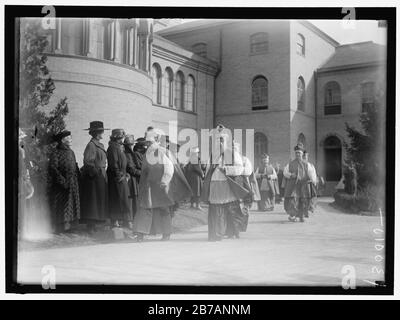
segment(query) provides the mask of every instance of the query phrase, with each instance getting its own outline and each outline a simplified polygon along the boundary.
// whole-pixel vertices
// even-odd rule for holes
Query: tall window
[[[252,108],[253,110],[264,109],[268,109],[268,81],[265,77],[261,76],[258,76],[253,80],[252,85]]]
[[[165,71],[165,75],[163,80],[163,91],[162,89],[163,97],[163,104],[169,107],[173,107],[173,73],[171,69],[167,68]]]
[[[337,82],[333,81],[326,83],[324,93],[325,91],[325,115],[341,114],[341,91],[340,86]]]
[[[192,51],[196,54],[203,57],[207,57],[207,44],[205,43],[197,43],[192,46]]]
[[[255,33],[257,34],[253,34],[250,38],[250,52],[253,53],[264,53],[268,52],[269,43],[268,38],[268,33]]]
[[[297,34],[296,50],[297,54],[302,55],[300,56],[305,56],[305,39],[303,35],[301,34]]]
[[[303,111],[305,111],[305,83],[303,78],[301,77],[299,77],[297,83],[297,109]]]
[[[373,82],[366,82],[368,83],[363,83],[361,86],[362,95],[361,100],[362,98],[362,112],[366,112],[369,108],[374,106],[375,96],[376,89],[375,88],[375,83]]]
[[[161,69],[159,65],[157,64],[153,64],[152,69],[152,73],[153,87],[152,89],[153,103],[161,104],[161,86],[162,80]]]
[[[190,75],[188,78],[187,83],[186,93],[185,106],[186,110],[190,111],[194,111],[195,92],[195,81],[193,77],[193,76]]]
[[[174,102],[174,106],[178,109],[183,110],[183,104],[184,84],[184,77],[182,73],[183,72],[178,72],[176,76],[175,83],[175,89]]]

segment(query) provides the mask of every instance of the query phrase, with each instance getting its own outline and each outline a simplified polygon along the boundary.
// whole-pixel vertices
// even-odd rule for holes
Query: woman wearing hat
[[[191,208],[193,208],[196,203],[196,209],[201,210],[200,204],[200,200],[201,192],[203,186],[204,172],[202,165],[200,164],[199,151],[199,147],[191,148],[189,161],[184,168],[184,173],[187,180],[192,190],[193,194],[191,198]]]
[[[107,155],[108,165],[107,169],[108,181],[109,203],[110,216],[115,226],[120,226],[121,222],[127,226],[131,224],[133,219],[132,212],[132,203],[129,194],[130,194],[129,190],[128,181],[130,177],[127,171],[127,159],[124,151],[123,142],[125,137],[125,133],[123,129],[113,129],[110,138],[109,146],[107,150]]]
[[[127,160],[127,172],[130,176],[128,183],[130,192],[130,196],[132,203],[132,216],[134,216],[136,212],[137,205],[138,189],[138,183],[140,178],[141,172],[141,167],[138,166],[134,149],[135,140],[133,135],[126,135],[124,142],[124,150]],[[130,227],[131,229],[131,224]]]
[[[110,130],[104,128],[102,121],[92,121],[88,129],[89,133],[92,137],[85,149],[84,154],[82,172],[82,188],[81,192],[82,196],[81,202],[82,222],[87,224],[88,231],[91,233],[95,231],[96,227],[96,223],[103,223],[108,217],[108,193],[106,167],[107,165],[107,153],[104,146],[100,141],[103,137],[104,130]]]
[[[70,131],[63,131],[54,137],[54,139],[57,143],[56,149],[54,151],[51,155],[49,163],[49,172],[52,179],[51,198],[53,212],[55,213],[56,232],[69,231],[74,223],[77,222],[80,217],[80,204],[78,179],[79,171],[74,152],[70,149],[72,141]]]

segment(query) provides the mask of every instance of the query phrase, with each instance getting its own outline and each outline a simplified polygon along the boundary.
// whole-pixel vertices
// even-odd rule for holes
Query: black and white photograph
[[[6,174],[6,255],[8,291],[21,293],[94,292],[157,293],[245,293],[393,294],[394,262],[394,160],[396,8],[359,8],[355,7],[307,8],[217,8],[208,14],[206,8],[197,8],[121,7],[111,4],[99,8],[49,5],[5,6],[6,68]]]

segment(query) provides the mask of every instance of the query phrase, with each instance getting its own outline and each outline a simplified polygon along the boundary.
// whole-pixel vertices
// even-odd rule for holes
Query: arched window
[[[297,83],[297,109],[303,111],[305,111],[305,83],[303,78],[301,77],[299,77]]]
[[[196,54],[203,57],[207,57],[207,44],[205,43],[197,43],[192,46],[192,51]]]
[[[268,38],[269,38],[268,33],[257,33],[250,36],[250,53],[256,54],[257,53],[264,53],[268,52],[269,43]]]
[[[262,154],[267,153],[268,153],[268,140],[266,136],[264,134],[260,132],[256,132],[254,136],[254,155],[255,159],[254,159],[256,167],[257,166],[261,166],[261,160]]]
[[[340,181],[342,174],[342,147],[341,142],[339,138],[335,136],[330,136],[325,139],[324,143],[325,165],[325,176],[327,181]]]
[[[153,87],[152,89],[153,103],[161,104],[161,88],[162,78],[161,69],[159,65],[155,63],[152,67],[152,73]]]
[[[252,85],[252,109],[255,110],[264,109],[268,109],[268,81],[265,77],[261,76],[258,76],[253,80]]]
[[[341,92],[340,85],[335,81],[329,81],[325,86],[325,91],[324,89],[325,95],[325,115],[340,114],[341,112]]]
[[[184,90],[184,78],[183,73],[179,71],[176,76],[175,83],[175,89],[174,102],[174,106],[178,109],[183,110],[183,109],[184,103],[183,105],[184,99],[183,100]]]
[[[362,105],[362,112],[365,112],[370,108],[374,106],[375,100],[376,89],[375,84],[374,82],[366,82],[361,85],[362,97],[361,95]]]
[[[297,54],[302,55],[300,56],[305,56],[305,39],[303,35],[301,34],[297,34],[296,46],[296,50]]]
[[[297,143],[299,143],[297,144],[301,143],[305,149],[306,147],[306,139],[304,134],[302,133],[300,133],[298,137]]]
[[[168,67],[165,71],[165,75],[163,81],[163,91],[162,89],[163,95],[163,104],[169,107],[173,107],[173,74],[172,70]]]
[[[194,111],[195,93],[195,81],[193,77],[194,76],[189,75],[187,82],[186,94],[185,105],[186,110],[190,111]]]

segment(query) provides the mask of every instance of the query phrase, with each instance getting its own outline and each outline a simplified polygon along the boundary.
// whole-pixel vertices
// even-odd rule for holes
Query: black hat
[[[111,138],[117,139],[124,138],[125,138],[126,135],[124,130],[122,129],[113,129],[112,131]]]
[[[63,131],[53,136],[54,141],[59,142],[65,137],[69,136],[70,134],[71,136],[71,132],[66,130]]]
[[[143,137],[141,137],[137,139],[136,142],[138,144],[144,144],[142,145],[146,144],[146,139]]]
[[[91,122],[90,123],[90,127],[87,129],[83,129],[85,130],[94,131],[107,130],[111,130],[109,129],[104,128],[104,126],[102,121],[93,121]]]

